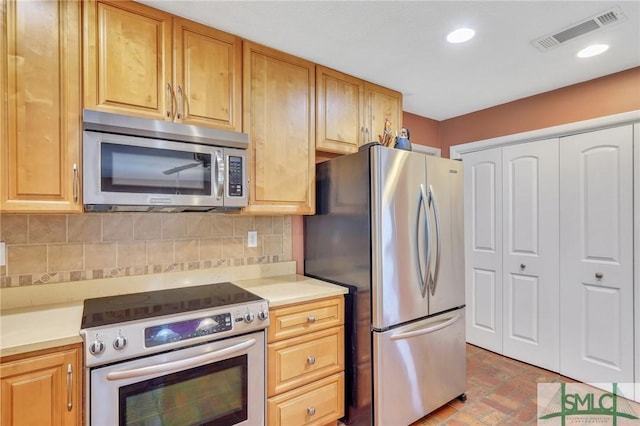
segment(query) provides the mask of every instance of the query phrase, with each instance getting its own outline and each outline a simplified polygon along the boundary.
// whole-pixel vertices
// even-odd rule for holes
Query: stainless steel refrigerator
[[[316,215],[304,218],[305,274],[348,287],[346,299],[346,356],[345,422],[350,425],[405,426],[457,397],[464,399],[466,386],[464,263],[463,232],[463,184],[461,163],[408,151],[373,145],[358,152],[320,163],[316,167]]]

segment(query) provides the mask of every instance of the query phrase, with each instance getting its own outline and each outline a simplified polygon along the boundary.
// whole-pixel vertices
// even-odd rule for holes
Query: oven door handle
[[[189,358],[179,360],[151,366],[128,370],[111,372],[107,374],[106,378],[110,381],[114,381],[145,376],[155,374],[173,372],[171,371],[182,370],[208,363],[219,358],[225,357],[230,354],[245,350],[255,344],[256,340],[252,338],[246,341],[223,349]]]

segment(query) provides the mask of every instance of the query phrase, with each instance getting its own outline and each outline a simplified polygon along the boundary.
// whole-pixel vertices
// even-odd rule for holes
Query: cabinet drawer
[[[268,399],[267,405],[268,426],[287,426],[291,425],[304,426],[323,426],[344,416],[344,372],[338,373],[294,390]]]
[[[268,342],[273,342],[284,339],[298,336],[320,330],[341,325],[344,323],[344,297],[337,297],[328,299],[290,306],[276,308],[270,309],[270,325],[268,328]]]
[[[267,395],[271,396],[311,382],[318,379],[344,370],[344,328],[340,326],[284,341],[268,344],[267,363],[268,376],[267,381]]]

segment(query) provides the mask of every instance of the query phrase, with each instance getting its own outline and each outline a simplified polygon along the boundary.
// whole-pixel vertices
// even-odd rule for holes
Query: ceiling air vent
[[[571,40],[585,35],[592,32],[618,24],[627,20],[626,15],[621,11],[619,7],[615,7],[586,19],[560,31],[536,39],[531,42],[539,51],[547,51],[552,49],[559,45]]]

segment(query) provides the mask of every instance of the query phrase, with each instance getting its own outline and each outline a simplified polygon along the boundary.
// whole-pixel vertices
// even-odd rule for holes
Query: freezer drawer
[[[462,394],[466,392],[466,353],[464,308],[462,308],[383,332],[373,332],[374,416],[374,425],[408,425]]]

